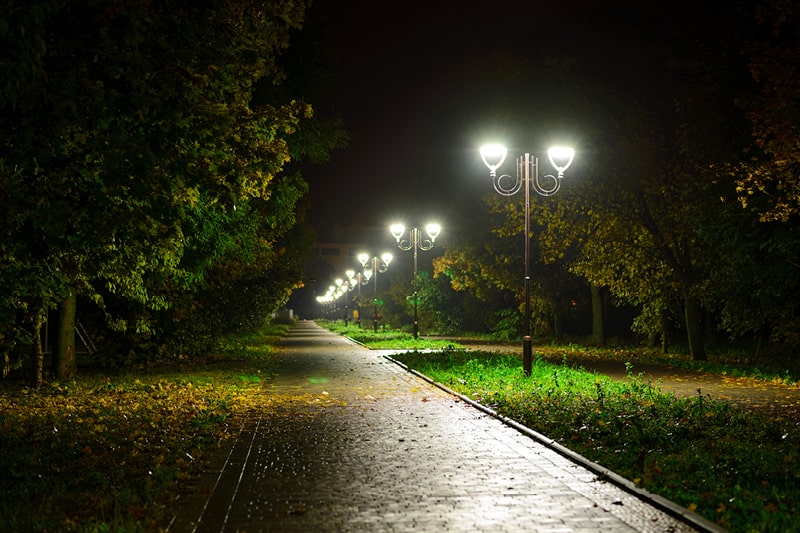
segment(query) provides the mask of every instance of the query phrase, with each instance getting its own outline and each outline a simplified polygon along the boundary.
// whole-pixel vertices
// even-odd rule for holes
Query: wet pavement
[[[168,530],[207,532],[315,531],[326,532],[372,531],[651,532],[720,531],[715,526],[666,501],[642,499],[636,490],[621,488],[607,478],[402,369],[378,352],[360,347],[309,322],[303,322],[287,337],[279,358],[279,375],[263,387],[263,408],[248,418],[234,442],[216,458],[196,487],[184,500]]]

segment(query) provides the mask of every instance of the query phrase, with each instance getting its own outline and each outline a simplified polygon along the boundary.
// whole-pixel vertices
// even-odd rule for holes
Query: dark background
[[[386,227],[395,219],[417,226],[436,219],[443,225],[442,240],[458,231],[458,219],[479,208],[480,195],[492,191],[491,182],[478,154],[479,145],[493,140],[510,146],[509,160],[525,150],[542,155],[550,144],[571,144],[578,150],[574,172],[580,169],[582,135],[581,117],[570,114],[574,107],[567,98],[559,99],[557,77],[563,58],[579,57],[599,75],[604,75],[604,65],[629,65],[629,50],[615,20],[618,2],[585,0],[561,2],[395,1],[376,3],[319,1],[310,11],[308,25],[323,35],[339,77],[335,90],[314,107],[341,111],[352,140],[346,149],[334,152],[330,162],[307,173],[311,186],[309,218],[322,241],[331,239],[333,227],[359,225]],[[555,91],[523,122],[496,115],[494,106],[508,97],[504,65],[525,63],[526,69]]]

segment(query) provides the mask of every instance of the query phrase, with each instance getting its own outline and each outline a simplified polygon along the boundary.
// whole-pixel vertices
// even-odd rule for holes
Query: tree
[[[749,100],[748,115],[751,122],[753,143],[748,160],[727,168],[737,177],[739,199],[744,207],[752,205],[760,212],[762,221],[777,221],[786,222],[800,214],[800,92],[800,38],[799,27],[800,7],[790,0],[767,0],[758,6],[756,18],[761,28],[761,35],[748,41],[746,49],[750,72],[759,89],[759,93]]]
[[[13,45],[12,65],[28,60],[30,67],[7,69],[0,84],[3,89],[0,142],[3,148],[0,163],[0,198],[9,208],[2,262],[3,283],[44,288],[44,293],[28,290],[31,310],[50,308],[58,295],[81,294],[102,306],[111,297],[134,301],[157,311],[170,303],[160,288],[167,283],[188,288],[200,278],[182,265],[190,226],[188,217],[200,200],[223,212],[254,199],[282,198],[274,180],[291,158],[288,139],[311,114],[310,105],[297,101],[251,106],[254,90],[258,80],[282,81],[276,57],[288,45],[289,29],[300,27],[307,2],[215,1],[187,6],[179,4],[105,2],[13,2],[1,20],[12,23],[17,12],[33,13],[24,21],[36,37]],[[112,327],[146,330],[149,326],[146,318],[107,316]],[[23,279],[7,279],[10,265],[22,262],[35,265]],[[12,41],[17,30],[0,24],[0,36]],[[272,203],[274,211],[294,210],[294,203]],[[44,285],[36,280],[44,272],[55,281]]]
[[[774,221],[766,223],[756,211],[741,208],[735,200],[735,194],[731,192],[720,217],[702,227],[700,231],[703,242],[718,253],[720,258],[709,272],[708,286],[713,298],[708,304],[719,317],[720,327],[734,339],[753,337],[758,340],[752,358],[759,358],[765,341],[771,340],[792,348],[799,346],[797,308],[800,286],[797,275],[798,265],[797,258],[800,251],[800,229],[797,224]]]
[[[447,248],[442,256],[434,259],[434,276],[447,276],[453,289],[457,291],[467,291],[486,306],[489,315],[483,320],[485,324],[493,324],[503,319],[492,315],[502,308],[512,307],[515,313],[523,314],[524,298],[523,215],[524,204],[519,197],[509,199],[495,194],[483,197],[488,216],[474,220],[474,229],[461,232],[468,236],[468,240]],[[559,265],[546,265],[539,261],[538,247],[534,245],[531,254],[532,267],[531,306],[531,318],[535,334],[561,336],[563,317],[567,314],[569,306],[566,302],[574,301],[575,292],[574,279]],[[534,233],[541,231],[538,225]]]
[[[724,207],[718,198],[728,195],[727,185],[718,181],[713,167],[732,160],[745,141],[743,123],[734,102],[748,89],[738,49],[747,27],[747,17],[736,7],[723,14],[711,9],[698,9],[692,17],[675,20],[667,5],[638,5],[626,11],[628,38],[636,43],[638,52],[624,68],[637,70],[638,78],[623,87],[610,83],[593,85],[593,95],[607,107],[606,121],[595,121],[602,133],[580,152],[592,158],[591,170],[581,176],[579,189],[572,197],[559,198],[555,212],[540,214],[552,236],[547,240],[557,247],[569,243],[579,251],[569,263],[571,269],[594,284],[607,287],[613,295],[643,309],[635,324],[645,333],[663,332],[675,312],[675,302],[680,300],[689,349],[695,358],[704,359],[704,323],[715,308],[715,294],[708,281],[719,258],[717,244],[703,239],[702,229],[720,218]],[[552,247],[545,245],[545,253],[556,254]],[[589,108],[588,116],[603,116]]]

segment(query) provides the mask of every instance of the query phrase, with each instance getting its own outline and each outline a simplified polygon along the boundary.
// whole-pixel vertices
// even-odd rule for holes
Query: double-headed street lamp
[[[386,272],[393,258],[392,254],[388,253],[384,253],[379,257],[375,256],[370,258],[369,254],[365,253],[361,253],[357,257],[363,268],[363,273],[367,281],[374,277],[373,305],[374,309],[373,319],[374,323],[374,331],[378,332],[378,313],[377,290],[377,283],[378,273],[382,273]]]
[[[339,297],[344,296],[348,293],[351,288],[349,281],[346,281],[340,278],[335,279],[336,289],[336,293]],[[349,308],[348,304],[347,299],[345,299],[344,306],[344,323],[346,327],[348,323],[348,318]]]
[[[432,249],[436,239],[441,231],[441,225],[432,223],[425,226],[425,231],[428,238],[423,238],[421,230],[417,228],[411,228],[407,239],[403,238],[406,227],[402,224],[394,224],[390,227],[390,231],[396,240],[399,248],[405,251],[413,250],[413,295],[414,313],[413,326],[414,338],[418,339],[419,334],[418,311],[418,250],[426,251]]]
[[[548,150],[548,159],[557,172],[556,177],[551,174],[544,176],[545,184],[540,183],[538,158],[527,153],[517,159],[517,175],[512,181],[512,176],[505,174],[498,177],[496,171],[503,163],[507,154],[507,148],[499,143],[481,146],[480,154],[492,177],[495,190],[503,196],[512,196],[524,188],[525,192],[524,225],[524,314],[525,332],[523,338],[523,372],[528,377],[532,370],[532,349],[530,303],[530,189],[542,196],[551,196],[559,191],[564,173],[572,163],[574,156],[574,149],[565,147],[553,147]]]
[[[355,272],[355,270],[350,269],[345,272],[351,287],[358,289],[358,296],[362,295],[361,294],[361,285],[364,283],[363,278],[363,274],[360,272]]]
[[[355,299],[356,305],[356,313],[355,320],[360,327],[361,323],[360,303],[361,297],[361,286],[369,282],[363,272],[357,272],[351,269],[345,272],[351,288],[357,288],[357,298]]]

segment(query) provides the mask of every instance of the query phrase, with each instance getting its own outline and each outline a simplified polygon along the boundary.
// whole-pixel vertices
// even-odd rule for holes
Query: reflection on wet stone
[[[191,509],[179,514],[171,530],[224,531],[522,531],[689,531],[693,529],[608,483],[523,435],[411,375],[377,354],[352,344],[306,322],[289,337],[281,356],[279,375],[264,386],[264,408],[254,416],[240,436],[205,505],[192,517]]]

